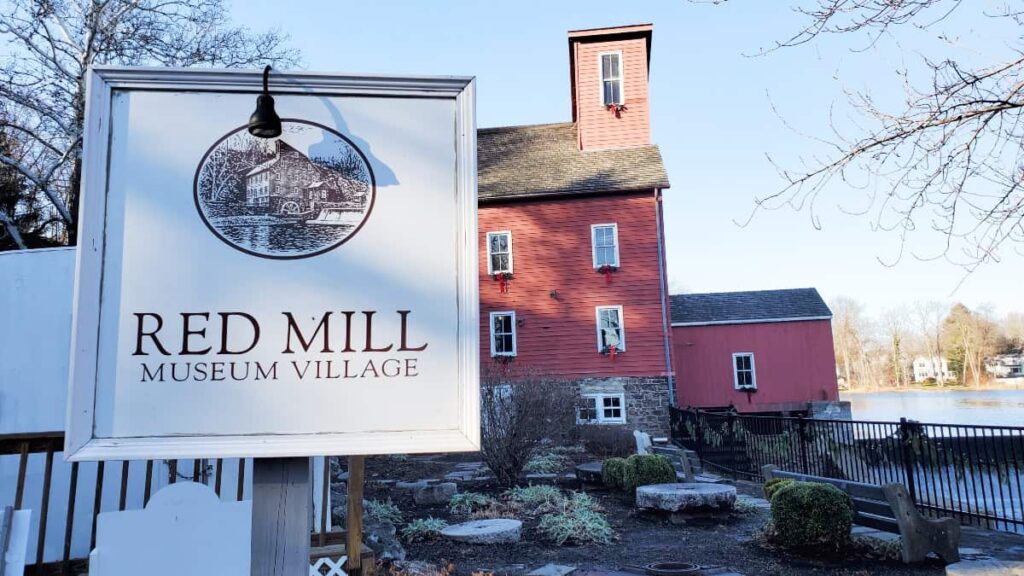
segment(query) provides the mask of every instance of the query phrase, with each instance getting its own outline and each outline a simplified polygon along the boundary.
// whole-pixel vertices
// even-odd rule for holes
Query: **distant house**
[[[1024,377],[1024,353],[1018,353],[1016,354],[1008,354],[998,355],[988,359],[985,362],[985,370],[987,374],[997,378],[1020,378]]]
[[[943,382],[947,382],[956,380],[956,374],[950,370],[948,359],[935,356],[930,357],[918,356],[913,360],[912,367],[913,378],[915,383],[923,382],[929,380],[933,380]]]
[[[675,371],[677,378],[676,397],[678,405],[711,408],[732,407],[741,412],[765,412],[814,411],[822,407],[814,402],[834,403],[839,401],[831,327],[831,311],[814,288],[799,289],[671,295],[671,309]]]
[[[339,180],[348,180],[343,176],[314,163],[305,155],[278,138],[273,158],[251,169],[246,175],[246,205],[265,213],[289,215],[312,212],[322,203],[338,203],[350,199],[344,186],[339,185]]]

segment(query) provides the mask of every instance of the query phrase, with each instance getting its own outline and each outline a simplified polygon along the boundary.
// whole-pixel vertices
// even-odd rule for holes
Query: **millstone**
[[[467,522],[446,527],[441,532],[442,536],[454,541],[475,544],[513,543],[520,540],[522,525],[521,521],[510,519],[487,519]]]
[[[717,484],[691,483],[677,483],[673,484],[659,484],[638,487],[636,491],[636,503],[639,508],[653,509],[669,512],[690,512],[728,510],[732,508],[736,500],[736,489],[732,486]]]

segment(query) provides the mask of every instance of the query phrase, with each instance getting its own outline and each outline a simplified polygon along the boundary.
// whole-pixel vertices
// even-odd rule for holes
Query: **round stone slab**
[[[636,489],[636,505],[641,508],[660,510],[670,512],[695,512],[705,510],[728,510],[732,508],[736,499],[736,489],[732,486],[718,484],[696,483],[672,483],[642,486]]]
[[[490,544],[519,542],[523,522],[511,519],[487,519],[467,522],[449,526],[443,529],[441,533],[446,538],[459,542],[474,544]]]

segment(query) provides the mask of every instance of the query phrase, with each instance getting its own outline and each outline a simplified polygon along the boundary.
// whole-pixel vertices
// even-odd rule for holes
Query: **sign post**
[[[245,124],[264,83],[261,72],[96,67],[88,73],[82,195],[65,456],[71,461],[254,457],[252,574],[296,574],[302,555],[307,566],[311,518],[310,456],[350,455],[350,490],[361,490],[362,455],[476,450],[479,446],[479,307],[477,263],[474,85],[473,78],[360,76],[304,73],[270,75],[270,86],[281,121],[280,137],[255,138]],[[352,529],[348,549],[351,569],[359,564],[359,530]]]

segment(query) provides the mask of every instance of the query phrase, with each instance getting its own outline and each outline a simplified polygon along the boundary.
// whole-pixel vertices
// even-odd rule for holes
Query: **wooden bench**
[[[902,559],[905,563],[922,562],[929,552],[933,552],[947,563],[959,562],[960,523],[954,518],[928,519],[920,514],[903,485],[896,483],[887,484],[883,486],[802,474],[781,470],[772,464],[762,467],[763,479],[780,478],[829,484],[842,490],[852,498],[855,512],[852,523],[901,535]]]
[[[700,461],[696,454],[691,451],[674,446],[653,445],[650,448],[651,453],[661,455],[669,459],[676,471],[679,479],[687,483],[694,482],[717,483],[721,481],[719,477],[710,474],[694,472],[700,468]]]

